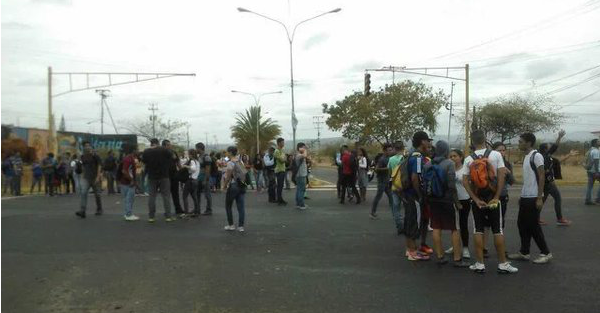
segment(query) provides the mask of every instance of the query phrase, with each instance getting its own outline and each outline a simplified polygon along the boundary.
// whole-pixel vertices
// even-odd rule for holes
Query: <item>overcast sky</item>
[[[232,89],[258,93],[281,90],[283,94],[264,97],[260,104],[282,125],[284,137],[291,138],[288,43],[282,26],[252,14],[238,12],[236,8],[241,6],[282,21],[291,26],[304,19],[340,7],[341,12],[320,17],[299,27],[294,42],[295,100],[298,119],[298,138],[316,138],[313,116],[321,114],[321,104],[334,102],[355,90],[362,90],[364,69],[391,65],[415,67],[471,65],[471,102],[479,105],[492,97],[518,91],[548,92],[590,79],[586,82],[554,94],[556,103],[570,105],[562,110],[571,117],[564,126],[568,132],[600,130],[600,92],[580,102],[572,103],[600,89],[600,67],[559,81],[554,80],[600,65],[600,0],[573,0],[484,1],[464,0],[441,1],[325,0],[315,1],[269,0],[223,1],[3,0],[1,4],[2,32],[2,122],[28,127],[47,128],[47,67],[52,66],[54,71],[151,72],[196,73],[197,77],[183,77],[112,87],[112,96],[108,100],[113,116],[118,124],[130,119],[148,119],[148,103],[157,103],[162,117],[190,121],[192,141],[217,138],[219,143],[231,142],[229,128],[234,122],[234,115],[253,104],[251,97],[230,93]],[[54,99],[54,112],[58,122],[64,113],[68,130],[99,132],[99,97],[91,90],[61,96]],[[411,78],[450,91],[450,80],[396,74],[396,80]],[[372,73],[373,89],[392,82],[392,73]],[[464,111],[464,83],[458,81],[454,91],[454,103]],[[443,108],[439,115],[439,135],[447,134],[448,112]],[[68,80],[57,77],[53,87],[57,93],[68,89]],[[340,135],[325,129],[323,138]],[[74,86],[85,84],[85,79],[73,79]],[[113,130],[107,119],[105,133]],[[463,77],[461,71],[451,74]],[[540,86],[532,89],[532,82]]]

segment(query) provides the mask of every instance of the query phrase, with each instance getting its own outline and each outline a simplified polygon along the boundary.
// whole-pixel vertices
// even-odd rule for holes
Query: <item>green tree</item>
[[[266,150],[271,141],[277,138],[281,133],[281,128],[270,118],[263,118],[260,106],[252,106],[244,112],[246,113],[237,113],[236,122],[231,128],[231,137],[235,140],[236,144],[240,150],[244,150],[252,155],[256,154],[257,138],[257,123],[258,127],[260,144],[260,151]]]
[[[476,112],[475,120],[477,127],[483,130],[490,142],[496,141],[507,142],[525,132],[536,132],[549,131],[557,129],[565,118],[564,114],[558,112],[558,107],[554,105],[551,98],[543,95],[530,95],[522,96],[516,94],[506,97],[500,97],[485,104],[480,110]]]
[[[326,123],[330,129],[341,132],[345,138],[365,143],[377,142],[382,143],[409,139],[416,130],[427,130],[435,133],[437,126],[436,116],[440,108],[446,103],[448,98],[441,90],[435,91],[421,82],[407,80],[396,84],[388,85],[366,97],[358,91],[331,105],[323,104],[323,112],[329,115]]]

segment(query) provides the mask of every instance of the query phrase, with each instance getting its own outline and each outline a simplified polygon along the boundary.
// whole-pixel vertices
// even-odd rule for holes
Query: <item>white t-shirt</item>
[[[536,169],[544,165],[544,159],[540,152],[535,151],[537,150],[532,150],[529,154],[525,156],[523,163],[523,184],[521,196],[523,198],[537,198],[538,194],[538,183],[536,177],[536,175],[531,166],[531,162],[530,160],[533,153],[536,152],[534,159],[534,162]]]
[[[499,151],[492,150],[488,158],[489,163],[493,167],[495,171],[496,177],[498,176],[498,170],[505,167],[504,161]],[[463,175],[466,176],[470,176],[470,166],[473,161],[472,155],[468,155],[465,159],[463,167],[464,168]],[[485,154],[486,149],[475,150],[475,154],[478,156],[481,156]]]
[[[200,172],[200,168],[199,164],[197,160],[191,160],[189,166],[190,166],[189,170],[190,174],[190,176],[193,180],[197,180]]]
[[[468,200],[470,197],[463,185],[462,177],[465,175],[464,172],[465,167],[464,164],[461,168],[455,171],[456,176],[456,180],[455,182],[457,191],[457,195],[459,200]]]
[[[363,169],[367,169],[367,161],[366,156],[365,158],[364,156],[359,159],[359,168]]]
[[[600,150],[597,148],[591,148],[589,155],[589,157],[592,161],[592,168],[587,172],[593,173],[595,172],[595,168],[593,165],[595,160],[599,160],[600,158]]]

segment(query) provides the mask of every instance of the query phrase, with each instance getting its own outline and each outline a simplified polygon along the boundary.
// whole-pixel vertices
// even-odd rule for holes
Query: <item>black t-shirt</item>
[[[150,148],[145,150],[142,155],[142,160],[145,165],[145,169],[150,179],[158,179],[169,178],[169,171],[174,163],[173,162],[173,153],[169,150],[165,148],[161,147],[156,147],[154,148]]]
[[[97,179],[98,169],[101,165],[101,161],[100,157],[96,154],[90,153],[88,154],[84,153],[81,157],[83,178],[84,177],[87,181],[91,182]]]
[[[108,171],[112,171],[116,170],[117,165],[115,157],[111,155],[109,155],[104,161],[103,170]]]
[[[257,157],[259,158],[254,159],[253,165],[256,170],[263,170],[264,166],[263,161],[261,157]]]
[[[380,170],[376,171],[378,181],[384,182],[389,180],[390,174],[388,170],[383,170],[379,171]],[[376,167],[377,168],[387,168],[389,159],[386,155],[381,155],[378,160]]]
[[[177,174],[178,169],[177,167],[179,162],[179,158],[176,152],[168,149],[166,149],[170,154],[169,169],[168,173],[170,178],[175,178],[176,172]]]

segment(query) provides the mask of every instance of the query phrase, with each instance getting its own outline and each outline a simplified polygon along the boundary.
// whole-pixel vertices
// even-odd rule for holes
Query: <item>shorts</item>
[[[503,234],[502,227],[503,224],[502,219],[502,211],[500,207],[495,209],[491,209],[487,208],[481,209],[473,202],[472,205],[472,209],[475,226],[474,234],[483,234],[486,227],[491,228],[493,234]]]
[[[457,211],[452,203],[436,202],[430,202],[431,222],[431,226],[433,229],[446,230],[450,230],[454,231],[460,228],[457,224],[458,220],[456,216],[457,215]]]
[[[403,193],[401,197],[402,201],[404,204],[405,213],[404,224],[404,231],[406,238],[414,240],[418,239],[420,236],[420,231],[419,227],[421,219],[421,214],[422,214],[420,205],[414,196],[409,194]]]

